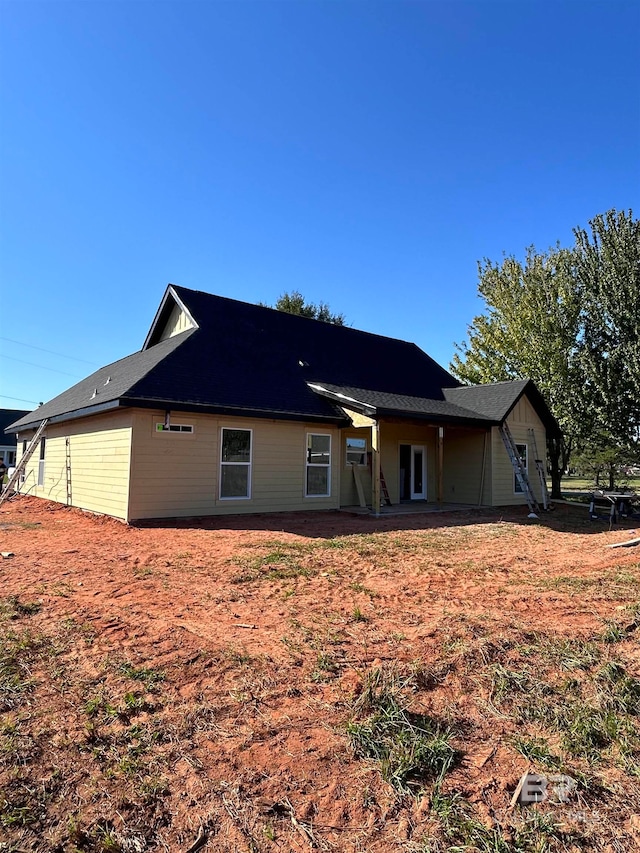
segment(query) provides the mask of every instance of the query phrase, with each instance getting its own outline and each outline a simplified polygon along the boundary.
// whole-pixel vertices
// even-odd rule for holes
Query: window
[[[188,433],[193,433],[194,429],[193,425],[181,424],[174,424],[174,423],[167,425],[163,423],[156,423],[156,432]]]
[[[46,439],[44,436],[40,441],[40,449],[39,458],[38,473],[37,486],[44,486],[45,466],[45,459]]]
[[[306,489],[305,496],[310,497],[326,497],[330,495],[331,436],[324,434],[314,434],[308,433],[307,438],[306,461]]]
[[[220,499],[246,499],[251,497],[251,456],[252,430],[222,428],[221,433],[220,488]]]
[[[366,465],[366,454],[367,444],[365,438],[346,437],[346,461],[347,465]]]
[[[516,450],[519,457],[526,472],[528,472],[528,448],[526,444],[516,444]],[[514,493],[518,494],[522,494],[523,490],[517,476],[514,471]]]

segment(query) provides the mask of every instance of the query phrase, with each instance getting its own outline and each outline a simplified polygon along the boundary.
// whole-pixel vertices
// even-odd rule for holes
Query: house
[[[0,459],[8,468],[16,465],[16,457],[17,443],[15,434],[11,433],[6,434],[5,429],[17,420],[22,418],[29,413],[28,411],[12,409],[0,409]]]
[[[528,380],[466,388],[414,344],[171,285],[166,290],[141,351],[106,366],[11,425],[22,452],[43,420],[48,419],[41,441],[26,466],[21,491],[125,520],[336,508],[366,503],[378,509],[382,494],[392,504],[413,501],[493,506],[526,503],[499,429],[507,422],[526,468],[533,469],[534,441],[544,454],[546,433],[559,427],[534,384]]]

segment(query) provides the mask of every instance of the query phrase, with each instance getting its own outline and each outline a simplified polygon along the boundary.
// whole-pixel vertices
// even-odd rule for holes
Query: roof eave
[[[53,416],[47,418],[49,425],[55,424],[103,413],[120,407],[121,403],[119,399],[114,400],[89,407],[79,409]],[[37,428],[42,422],[44,418],[40,418],[27,423],[13,424],[5,430],[7,432],[18,433],[22,431]]]

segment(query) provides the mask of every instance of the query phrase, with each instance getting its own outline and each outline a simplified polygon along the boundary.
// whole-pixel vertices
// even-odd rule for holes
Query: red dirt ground
[[[19,621],[58,645],[54,670],[49,658],[31,672],[36,685],[27,704],[9,709],[5,718],[27,726],[32,745],[21,760],[21,772],[52,794],[29,819],[4,822],[11,850],[187,850],[199,835],[208,850],[303,850],[374,851],[417,850],[429,828],[428,799],[398,797],[372,763],[354,758],[344,730],[366,671],[381,665],[432,669],[459,646],[480,668],[487,643],[532,633],[590,638],[638,597],[640,548],[607,549],[605,545],[635,536],[632,522],[609,530],[606,522],[589,522],[586,508],[562,507],[532,523],[521,509],[370,518],[339,513],[308,513],[182,521],[138,527],[27,497],[5,503],[0,511],[0,551],[14,554],[0,561],[1,598],[40,603],[39,611]],[[465,758],[447,782],[485,812],[506,807],[528,761],[506,746],[509,722],[486,713],[487,690],[480,678],[475,698],[446,674],[414,701],[433,715],[460,723],[458,740]],[[159,735],[144,767],[128,774],[116,736],[138,721]],[[86,709],[91,701],[119,703],[128,693],[140,702],[134,714],[91,718]],[[633,848],[637,804],[632,803],[614,830]],[[0,771],[0,783],[16,785],[15,765]],[[638,667],[637,645],[625,644],[628,665]],[[132,671],[162,673],[157,683],[130,675]],[[95,846],[99,837],[119,839],[120,847]],[[164,780],[150,795],[150,777]]]

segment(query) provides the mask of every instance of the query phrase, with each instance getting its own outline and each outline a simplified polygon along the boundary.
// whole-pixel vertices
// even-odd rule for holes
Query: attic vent
[[[111,378],[109,375],[104,383],[104,386],[108,385],[110,383],[111,379]]]
[[[95,388],[91,397],[91,399],[94,399],[97,395],[97,388]]]
[[[303,360],[298,360],[298,364],[299,366],[304,368],[309,366],[308,362],[307,362]]]

